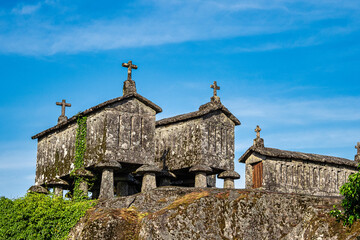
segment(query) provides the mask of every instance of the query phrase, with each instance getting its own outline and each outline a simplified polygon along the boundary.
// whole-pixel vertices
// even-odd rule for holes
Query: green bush
[[[340,192],[344,197],[341,204],[343,211],[339,210],[335,205],[334,208],[330,213],[332,216],[336,217],[337,221],[342,221],[344,225],[351,226],[356,220],[360,219],[360,172],[358,172],[350,175],[347,182],[340,188]]]
[[[4,197],[0,197],[0,239],[35,239],[39,240],[44,239],[66,239],[67,236],[70,230],[79,220],[85,213],[87,209],[95,205],[96,201],[88,200],[76,201],[68,200],[50,195],[39,194],[35,193],[28,193],[25,197],[13,200],[8,199]]]

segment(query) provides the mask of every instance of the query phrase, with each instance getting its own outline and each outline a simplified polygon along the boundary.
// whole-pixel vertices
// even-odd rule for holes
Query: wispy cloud
[[[254,98],[238,98],[230,101],[226,101],[226,105],[232,110],[235,115],[250,118],[266,119],[268,123],[292,124],[301,125],[324,121],[328,122],[343,121],[360,121],[360,113],[357,106],[353,103],[360,101],[360,98],[356,97],[338,97],[336,98],[310,99],[270,99],[260,98],[262,99]]]
[[[37,15],[30,19],[18,19],[8,18],[7,25],[11,25],[11,29],[0,31],[0,51],[23,54],[47,55],[64,52],[69,53],[114,49],[128,47],[136,47],[203,40],[277,33],[302,28],[315,21],[338,18],[346,16],[352,26],[358,26],[353,22],[358,20],[358,6],[354,7],[352,1],[342,1],[342,5],[335,1],[318,1],[314,3],[310,1],[257,1],[150,1],[151,7],[147,12],[141,12],[143,8],[149,7],[142,1],[132,3],[140,7],[131,9],[113,9],[118,14],[113,14],[111,18],[104,16],[100,17],[97,15],[91,18],[85,17],[86,13],[79,8],[73,12],[67,12],[56,3],[40,2],[34,5],[20,5],[11,11],[12,13]],[[285,47],[305,46],[318,43],[309,36],[305,40],[300,37],[294,44],[270,43],[247,47],[238,47],[244,51],[263,51]],[[48,4],[48,11],[38,11],[43,4]],[[325,31],[333,31],[333,26]],[[61,22],[56,18],[61,16]]]
[[[36,164],[36,150],[22,150],[16,149],[18,150],[4,150],[0,155],[0,170],[11,170],[20,169],[35,168]]]
[[[225,103],[234,114],[242,120],[242,128],[237,128],[237,139],[235,149],[241,155],[246,149],[252,145],[252,140],[255,136],[254,129],[257,124],[261,125],[262,130],[261,134],[265,141],[265,146],[289,150],[311,152],[316,148],[316,153],[328,155],[336,155],[342,157],[352,158],[355,153],[354,147],[360,136],[360,114],[357,107],[354,103],[359,102],[360,98],[356,97],[338,97],[334,98],[314,99],[276,99],[240,98],[234,99]],[[324,152],[318,152],[323,148]]]
[[[34,5],[24,5],[22,4],[14,8],[13,8],[11,12],[14,14],[25,15],[33,14],[34,13],[40,8],[42,4],[40,2]]]

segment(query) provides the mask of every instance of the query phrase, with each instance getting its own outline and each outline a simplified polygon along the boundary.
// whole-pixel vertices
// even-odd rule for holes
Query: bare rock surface
[[[340,203],[340,198],[334,197],[318,197],[306,195],[277,193],[238,189],[194,188],[162,187],[147,192],[125,197],[117,197],[100,202],[97,206],[89,211],[72,230],[70,234],[70,239],[176,239],[258,239],[343,239],[360,239],[360,223],[355,223],[352,228],[345,228],[328,214],[333,205]]]

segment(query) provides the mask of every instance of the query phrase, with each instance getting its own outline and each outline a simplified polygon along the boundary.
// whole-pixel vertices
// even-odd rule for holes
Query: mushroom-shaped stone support
[[[114,170],[121,169],[121,164],[116,161],[112,160],[113,161],[102,162],[98,163],[95,167],[102,170],[102,174],[99,199],[106,199],[115,197],[114,196]]]
[[[65,181],[59,178],[56,178],[52,180],[46,185],[49,187],[53,188],[54,190],[54,194],[57,196],[62,197],[63,195],[63,190],[69,188],[69,184]]]
[[[195,173],[195,187],[207,187],[207,178],[206,176],[207,174],[212,172],[212,170],[210,167],[203,165],[195,165],[189,169],[189,172],[191,172]]]
[[[34,185],[30,187],[27,192],[30,193],[36,193],[47,194],[50,192],[47,189],[39,185]]]
[[[84,179],[88,179],[94,177],[93,173],[83,168],[79,168],[81,169],[77,169],[74,173],[74,175],[78,176]],[[88,197],[88,183],[85,181],[81,181],[79,185],[79,190],[81,190],[84,196]]]
[[[142,165],[141,167],[136,170],[136,173],[143,175],[142,183],[141,192],[143,192],[156,188],[156,173],[162,172],[161,171],[157,166],[151,165]]]
[[[170,186],[171,184],[171,180],[176,178],[176,175],[173,173],[167,170],[163,170],[159,173],[160,181],[159,185],[162,186]]]
[[[224,188],[228,188],[233,189],[234,187],[234,180],[236,179],[240,179],[240,175],[236,172],[232,170],[228,170],[223,172],[218,175],[218,178],[224,179]]]

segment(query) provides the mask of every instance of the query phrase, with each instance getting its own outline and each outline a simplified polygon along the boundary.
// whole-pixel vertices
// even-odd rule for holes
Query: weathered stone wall
[[[257,153],[253,153],[246,162],[246,188],[252,188],[253,182],[253,173],[252,164],[262,161],[263,165],[263,189],[274,191],[292,193],[298,193],[325,196],[339,196],[339,189],[346,181],[349,175],[357,171],[352,167],[298,160],[267,158]]]
[[[85,166],[88,167],[102,161],[115,160],[128,163],[137,164],[134,168],[141,164],[148,164],[154,161],[155,111],[136,99],[132,98],[108,106],[100,111],[93,112],[87,116],[87,147],[84,158]],[[64,176],[70,173],[74,166],[75,147],[75,143],[77,124],[74,122],[65,127],[38,139],[38,147],[36,177],[36,184],[43,184],[56,177]]]
[[[76,128],[77,128],[76,123],[69,125],[65,128],[60,131],[52,133],[44,137],[38,139],[37,156],[36,173],[35,184],[40,185],[53,179],[56,177],[63,176],[69,173],[74,166],[73,165],[75,153],[75,146]]]
[[[334,204],[339,204],[341,198],[329,197],[321,197],[293,194],[286,194],[246,190],[205,189],[170,187],[161,187],[148,192],[127,197],[115,198],[100,202],[95,209],[89,210],[85,217],[74,227],[70,234],[70,239],[97,239],[101,240],[130,239],[229,239],[256,240],[260,239],[307,240],[347,240],[351,239],[356,240],[360,233],[360,223],[355,223],[352,228],[345,228],[328,214]]]
[[[155,116],[156,112],[152,109],[136,99],[130,99],[110,106],[106,108],[106,124],[103,126],[106,131],[106,140],[105,161],[114,160],[127,163],[136,164],[150,164],[154,163],[154,147],[155,125]]]
[[[200,118],[190,119],[186,121],[176,122],[171,124],[158,126],[156,127],[155,150],[156,161],[161,163],[163,156],[166,156],[166,163],[170,170],[177,170],[191,167],[198,164],[202,164],[217,169],[233,169],[234,149],[234,130],[235,124],[220,111],[216,111],[208,114]]]

